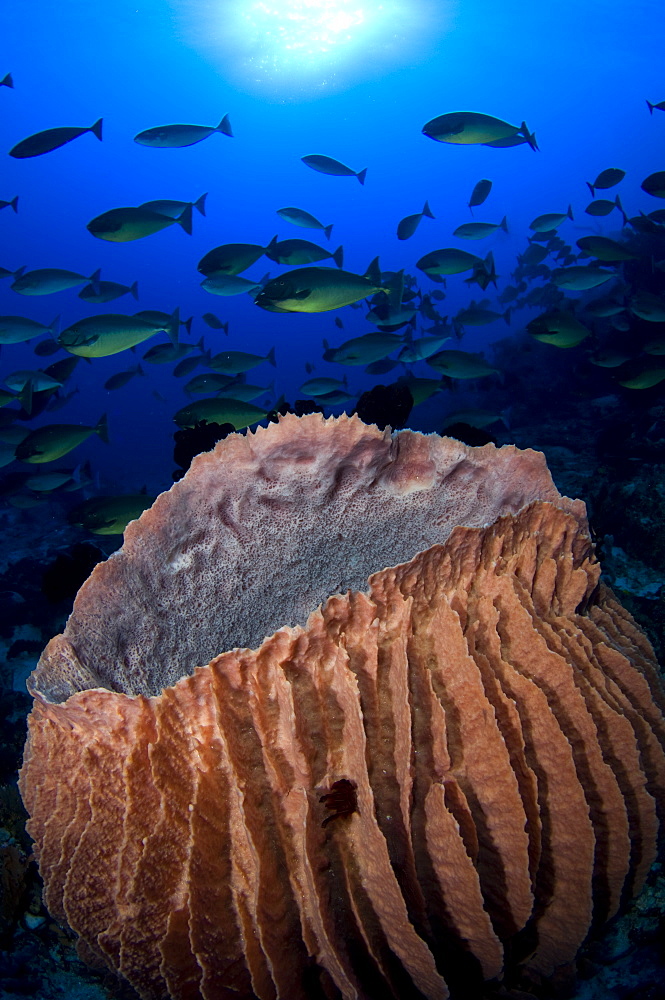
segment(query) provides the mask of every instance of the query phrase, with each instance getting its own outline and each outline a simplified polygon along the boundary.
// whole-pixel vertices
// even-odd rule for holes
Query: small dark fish
[[[384,358],[367,365],[364,370],[367,374],[374,375],[379,375],[387,373],[395,368],[400,362],[396,359]]]
[[[445,248],[428,253],[420,258],[416,264],[419,269],[430,275],[434,274],[445,275],[457,274],[470,269],[483,261],[478,256],[456,248]]]
[[[197,266],[198,271],[208,277],[219,275],[235,276],[248,268],[264,254],[267,248],[256,244],[232,243],[218,246],[207,253],[202,257]]]
[[[230,386],[235,386],[236,380],[231,376],[215,372],[205,372],[193,377],[183,388],[188,395],[192,395],[196,394],[203,395],[217,392]]]
[[[248,371],[266,361],[276,368],[275,349],[273,346],[265,356],[239,351],[223,351],[210,358],[207,365],[216,372],[226,375],[238,375]]]
[[[209,327],[213,329],[221,329],[228,336],[229,324],[228,322],[223,322],[214,314],[208,312],[203,314],[202,318]]]
[[[487,179],[483,179],[475,184],[468,203],[468,207],[472,210],[472,208],[478,206],[483,203],[488,197],[492,187],[492,181]]]
[[[586,182],[590,190],[592,197],[595,197],[595,189],[606,189],[614,186],[620,182],[625,176],[625,171],[618,168],[608,168],[600,172],[593,184],[589,182]]]
[[[86,133],[91,131],[101,142],[102,138],[102,119],[100,118],[91,127],[62,127],[44,130],[28,137],[17,144],[9,151],[9,155],[15,158],[29,158],[50,152],[64,145]]]
[[[94,286],[98,282],[100,274],[99,269],[88,277],[77,272],[56,268],[43,268],[23,273],[16,278],[10,287],[16,292],[28,296],[39,296],[57,293],[89,282]]]
[[[223,296],[233,296],[248,293],[253,297],[260,292],[262,285],[262,281],[254,281],[235,274],[216,273],[208,277],[201,283],[201,287],[211,294]]]
[[[519,128],[495,117],[475,112],[454,112],[438,116],[425,123],[421,132],[436,141],[457,144],[480,144],[511,136],[518,132]]]
[[[343,321],[341,317],[337,316],[334,321],[336,326],[341,329],[343,329],[344,325]]]
[[[98,535],[122,535],[129,522],[138,518],[142,512],[153,504],[155,498],[148,496],[144,493],[139,494],[116,496],[101,496],[90,498],[73,509],[68,515],[69,523],[83,528]]]
[[[289,271],[267,282],[255,300],[256,304],[267,311],[280,312],[316,313],[338,309],[345,305],[358,302],[382,290],[388,291],[390,287],[383,284],[377,257],[369,266],[364,275],[325,267],[304,267]]]
[[[39,356],[43,356],[44,357],[52,355],[63,349],[56,341],[51,338],[49,338],[42,341],[38,342],[34,349],[34,353]]]
[[[216,127],[186,124],[176,124],[154,127],[143,131],[134,136],[134,141],[140,144],[156,148],[180,148],[190,146],[203,140],[216,132],[220,132],[226,136],[234,137],[228,116],[227,114]]]
[[[665,100],[657,103],[652,103],[647,100],[646,102],[648,107],[651,114],[653,114],[653,110],[656,109],[665,111]],[[13,86],[13,83],[8,85]]]
[[[626,216],[618,194],[615,200],[605,199],[594,199],[585,209],[586,214],[596,217],[602,217],[610,214],[617,207],[626,220]]]
[[[106,415],[103,415],[95,426],[90,426],[75,424],[56,424],[44,426],[28,434],[18,446],[15,453],[18,460],[29,463],[39,464],[57,460],[72,450],[93,434],[98,434],[105,443],[109,443]]]
[[[7,73],[0,81],[0,86],[5,86],[13,89],[14,86],[12,77],[10,73]]]
[[[529,224],[529,228],[540,234],[549,234],[556,235],[555,229],[564,222],[566,218],[573,219],[572,207],[569,204],[567,212],[561,213],[548,213],[538,216]]]
[[[127,242],[143,238],[156,233],[172,225],[179,224],[189,236],[192,232],[192,213],[189,205],[177,219],[142,207],[128,206],[109,210],[91,220],[86,227],[91,234],[100,239],[115,242]]]
[[[665,171],[658,171],[649,175],[640,185],[642,190],[655,197],[665,198]]]
[[[199,344],[195,345],[184,343],[172,344],[174,343],[163,343],[157,344],[147,350],[143,355],[143,360],[151,364],[161,364],[176,363],[185,358],[198,347],[199,351],[202,352],[203,346],[203,338]]]
[[[204,354],[188,355],[176,364],[173,370],[173,375],[179,378],[191,374],[199,364],[209,360],[210,355],[208,351]]]
[[[135,281],[130,287],[116,282],[99,280],[94,284],[89,284],[83,287],[77,296],[84,301],[95,304],[103,303],[112,301],[126,294],[131,294],[136,301],[139,297],[138,292],[138,282]]]
[[[18,211],[18,196],[16,196],[9,201],[4,200],[0,200],[0,210],[7,207],[11,207],[16,214]]]
[[[397,229],[397,237],[401,240],[405,240],[411,237],[415,232],[419,224],[423,217],[427,217],[433,219],[435,218],[431,212],[427,201],[425,201],[422,211],[408,216],[402,219],[399,223]]]
[[[327,238],[330,239],[333,224],[325,226],[309,213],[295,207],[286,207],[278,210],[276,214],[295,225],[305,228],[309,228],[320,229],[324,231]]]
[[[104,384],[104,388],[108,391],[116,390],[124,386],[133,378],[138,375],[144,376],[145,374],[140,364],[133,368],[125,371],[119,372],[111,376]]]
[[[552,283],[558,287],[573,291],[581,291],[595,288],[616,277],[615,273],[592,265],[580,265],[557,268],[552,271],[551,278]]]
[[[535,265],[541,263],[548,255],[551,251],[546,247],[541,245],[535,244],[530,244],[525,251],[518,259],[520,264],[523,266]]]
[[[462,224],[453,231],[453,235],[459,238],[470,239],[481,239],[493,234],[499,229],[501,229],[508,234],[507,220],[505,215],[500,223],[496,224],[473,222]]]
[[[309,241],[297,239],[278,241],[275,236],[265,250],[265,255],[270,259],[278,263],[292,266],[317,262],[326,259],[332,258],[339,269],[343,266],[343,247],[339,246],[333,253]]]
[[[641,213],[639,215],[628,219],[628,223],[637,231],[641,233],[659,235],[662,233],[662,226],[645,214]]]
[[[330,175],[339,176],[356,176],[362,186],[364,184],[367,168],[357,172],[348,167],[336,159],[323,155],[315,154],[311,154],[301,158],[302,162],[316,171]]]

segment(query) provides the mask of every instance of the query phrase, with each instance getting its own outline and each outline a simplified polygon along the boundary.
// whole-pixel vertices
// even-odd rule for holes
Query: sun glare
[[[356,0],[282,0],[282,3],[258,2],[244,5],[240,16],[246,24],[249,36],[254,38],[259,48],[264,48],[264,58],[274,61],[282,52],[295,53],[308,57],[314,57],[329,52],[333,46],[348,45],[358,39],[361,30],[367,26],[368,16]],[[380,18],[384,8],[379,4],[372,13],[374,18]]]
[[[190,18],[196,17],[197,44],[215,53],[223,63],[225,74],[246,87],[266,95],[279,93],[282,99],[308,99],[323,93],[339,90],[407,63],[441,26],[441,3],[434,0],[223,0],[223,6],[208,2],[201,4],[189,1],[187,5]]]
[[[237,14],[243,27],[249,48],[248,63],[254,73],[270,76],[287,73],[308,77],[314,69],[329,71],[332,65],[343,64],[368,34],[376,34],[385,13],[384,5],[361,0],[260,0],[252,3],[240,3]]]

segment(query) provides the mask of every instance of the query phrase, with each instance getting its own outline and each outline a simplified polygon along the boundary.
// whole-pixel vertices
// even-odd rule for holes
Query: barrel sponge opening
[[[472,448],[454,439],[403,431],[392,436],[353,417],[328,418],[315,414],[299,418],[292,415],[247,435],[233,435],[219,442],[213,451],[197,456],[186,476],[158,498],[150,509],[128,527],[122,548],[97,567],[79,593],[63,637],[47,648],[32,685],[50,700],[62,700],[74,691],[98,685],[130,694],[154,695],[225,649],[256,646],[280,627],[305,624],[310,613],[332,594],[365,589],[371,573],[405,561],[434,544],[444,542],[456,525],[482,526],[537,499],[553,501],[583,520],[584,505],[559,497],[541,453],[509,446]]]
[[[77,932],[81,957],[117,970],[145,1000],[384,1000],[480,996],[487,980],[537,991],[541,982],[574,961],[581,944],[639,890],[655,857],[665,809],[665,695],[650,643],[601,580],[581,502],[559,496],[540,454],[509,447],[468,448],[455,440],[404,432],[391,436],[350,417],[325,420],[315,414],[223,440],[128,529],[122,550],[96,569],[80,592],[64,633],[50,642],[30,682],[34,698],[20,784],[51,915]]]

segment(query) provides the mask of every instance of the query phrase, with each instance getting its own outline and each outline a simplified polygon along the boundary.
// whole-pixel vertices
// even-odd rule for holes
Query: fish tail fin
[[[12,277],[15,279],[20,277],[26,270],[26,266],[24,265],[12,272]]]
[[[423,209],[421,214],[429,218],[434,219],[435,217],[431,211],[430,207],[427,200],[426,200],[424,204]]]
[[[185,327],[188,335],[192,334],[191,333],[191,329],[193,318],[191,315],[187,320],[183,321],[181,325]]]
[[[145,372],[142,367],[140,363],[137,366],[136,370],[136,374],[140,376],[145,376]]]
[[[15,196],[9,203],[14,212],[17,213],[18,211],[18,203],[19,197]]]
[[[130,292],[137,302],[139,298],[138,289],[138,281],[135,281],[130,287]]]
[[[179,337],[180,317],[180,312],[179,307],[176,307],[170,318],[166,331],[173,346],[177,346]]]
[[[276,367],[275,352],[275,347],[273,346],[267,354],[266,359],[272,366]]]
[[[617,194],[615,201],[616,206],[622,214],[623,220],[623,226],[627,225],[628,221],[627,215],[624,209],[619,195]]]
[[[233,133],[230,122],[228,114],[223,117],[216,129],[218,131],[229,137],[233,137]]]
[[[268,245],[265,248],[265,254],[269,256],[268,251],[273,250],[276,245],[278,241],[278,237],[276,234],[270,241]]]
[[[519,130],[518,130],[523,136],[530,147],[534,151],[538,151],[539,148],[537,144],[535,134],[529,132],[528,128],[525,121],[523,121]]]
[[[94,429],[104,443],[109,444],[108,427],[108,421],[107,414],[103,414],[100,418]]]
[[[337,249],[331,256],[338,268],[342,268],[343,264],[343,247],[341,244]]]
[[[403,292],[404,271],[402,269],[397,273],[383,286],[383,290],[390,298],[391,305],[399,306]]]
[[[364,168],[364,169],[357,173],[356,175],[361,185],[364,185],[367,171],[367,168]]]
[[[59,313],[47,328],[49,332],[53,334],[55,340],[60,330],[60,321],[61,317]]]
[[[100,118],[91,126],[89,130],[97,137],[99,141],[102,141],[102,123],[104,119]]]
[[[188,235],[192,235],[192,205],[188,204],[179,217],[175,221],[180,225]]]
[[[33,383],[32,379],[28,379],[24,385],[18,397],[19,400],[23,409],[28,415],[32,415],[33,387]]]
[[[201,215],[205,216],[205,203],[208,193],[206,192],[199,197],[194,203],[194,207],[198,210]]]
[[[595,186],[589,182],[586,182],[591,194],[592,198],[596,197],[595,196]]]
[[[572,205],[569,204],[567,212],[567,216],[572,220],[574,219],[573,211],[572,209]]]
[[[72,474],[72,480],[79,485],[83,485],[92,482],[92,468],[88,459],[83,463],[79,463],[74,470]]]
[[[333,228],[333,224],[331,224],[325,227],[324,228],[324,232],[328,240],[330,239],[332,230]]]
[[[509,232],[507,222],[507,218],[504,214],[504,216],[500,224],[500,228],[506,233],[508,233]]]
[[[220,328],[221,328],[226,336],[228,336],[229,332],[229,322],[227,321],[223,323],[222,323]]]
[[[13,89],[14,86],[12,77],[10,73],[7,73],[0,82],[0,86],[6,86]]]
[[[504,321],[505,321],[507,325],[511,325],[511,309],[507,308],[504,313],[503,315]]]
[[[204,336],[202,336],[196,345],[196,346],[203,355],[205,351],[205,349]]]
[[[646,101],[650,114],[653,114],[654,104],[650,102],[648,100]]]

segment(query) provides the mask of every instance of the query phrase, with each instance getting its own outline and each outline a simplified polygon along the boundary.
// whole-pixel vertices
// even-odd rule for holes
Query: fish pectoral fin
[[[308,289],[303,289],[298,291],[294,293],[293,298],[299,300],[303,300],[307,298],[311,295],[311,289],[307,288]]]

